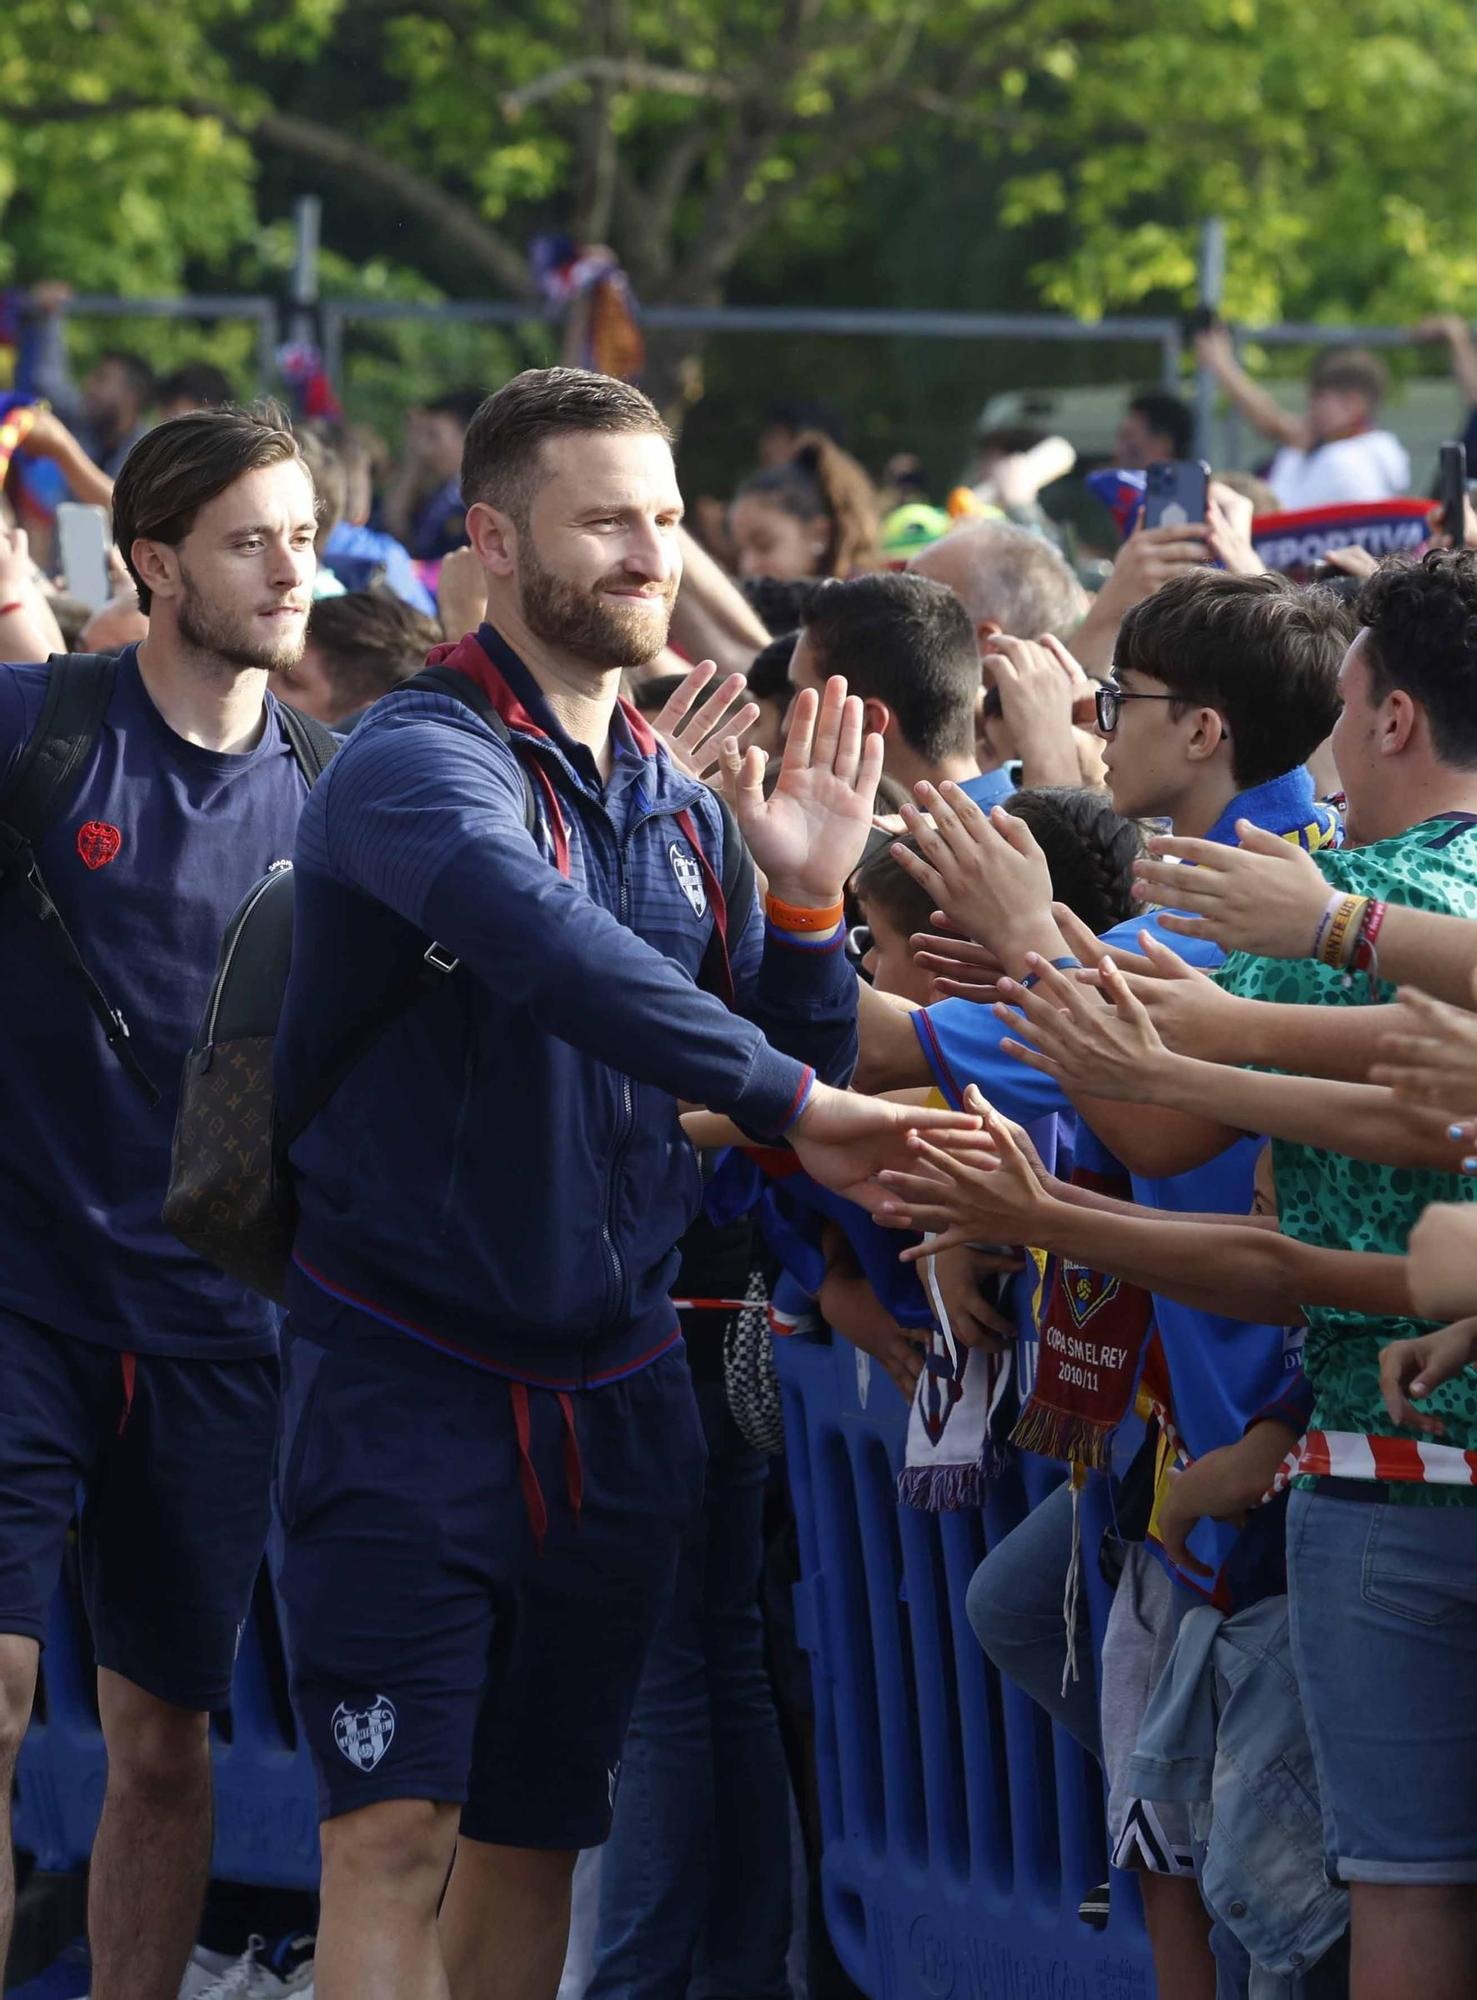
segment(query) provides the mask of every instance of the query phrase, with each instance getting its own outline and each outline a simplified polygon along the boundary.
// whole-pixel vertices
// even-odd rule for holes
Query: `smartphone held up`
[[[1205,523],[1208,513],[1210,466],[1203,460],[1172,460],[1150,464],[1145,471],[1144,526],[1149,529]]]
[[[96,612],[114,595],[109,563],[113,532],[107,508],[64,501],[56,509],[57,543],[67,594]]]

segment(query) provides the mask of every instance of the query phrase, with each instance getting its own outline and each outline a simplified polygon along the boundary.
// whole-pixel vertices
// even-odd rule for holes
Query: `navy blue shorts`
[[[222,1361],[124,1355],[116,1349],[75,1339],[15,1314],[0,1316],[0,1631],[42,1639],[72,1519],[78,1515],[82,1580],[97,1662],[165,1701],[196,1712],[227,1706],[236,1650],[270,1523],[270,1487],[278,1403],[276,1357]]]
[[[621,1750],[646,1651],[673,1584],[679,1548],[701,1504],[706,1447],[682,1346],[630,1378],[566,1397],[519,1386],[417,1344],[326,1298],[307,1322],[290,1314],[284,1330],[283,1422],[276,1498],[285,1547],[280,1579],[294,1705],[314,1758],[324,1819],[395,1797],[459,1803],[466,1836],[495,1844],[561,1850],[595,1845],[607,1838]],[[308,1339],[305,1323],[333,1344]]]

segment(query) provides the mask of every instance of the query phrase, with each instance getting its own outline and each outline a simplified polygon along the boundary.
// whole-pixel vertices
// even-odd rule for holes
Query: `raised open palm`
[[[848,695],[845,679],[834,675],[819,698],[813,689],[800,692],[793,708],[778,781],[768,799],[764,794],[765,758],[755,747],[741,756],[736,737],[725,739],[720,762],[721,789],[737,818],[756,863],[768,880],[771,894],[803,907],[826,907],[839,900],[848,876],[861,860],[869,832],[884,750],[880,735],[864,735],[862,702]]]

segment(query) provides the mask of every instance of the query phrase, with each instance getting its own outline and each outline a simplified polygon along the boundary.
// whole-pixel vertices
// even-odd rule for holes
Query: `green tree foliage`
[[[282,213],[291,188],[318,187],[329,200],[330,240],[352,263],[345,284],[527,297],[527,240],[549,226],[615,245],[647,300],[699,304],[723,298],[743,269],[844,272],[854,303],[876,298],[875,267],[855,256],[860,194],[901,159],[977,158],[1015,296],[1086,315],[1191,296],[1198,225],[1213,212],[1229,224],[1228,309],[1241,316],[1403,317],[1434,306],[1477,307],[1471,106],[1477,96],[1477,19],[1466,0],[1022,0],[421,0],[10,0],[0,13],[0,279],[58,274],[129,292],[230,284],[264,268],[258,212]],[[899,201],[892,229],[907,234],[915,206],[931,233],[906,259],[919,304],[953,300],[966,256],[935,188],[926,202]]]

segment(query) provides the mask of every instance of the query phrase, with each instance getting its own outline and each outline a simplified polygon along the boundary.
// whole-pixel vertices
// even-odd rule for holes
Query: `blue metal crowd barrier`
[[[212,1719],[216,1817],[212,1873],[217,1879],[279,1888],[317,1890],[319,1865],[315,1779],[306,1745],[299,1740],[288,1700],[276,1603],[264,1570],[240,1641],[229,1710]],[[19,1757],[13,1825],[15,1845],[31,1853],[44,1871],[79,1869],[89,1857],[103,1798],[107,1765],[97,1710],[92,1652],[74,1561],[70,1558],[50,1609],[36,1712]]]
[[[1077,1917],[1081,1897],[1107,1879],[1102,1782],[1093,1760],[987,1663],[965,1616],[965,1590],[980,1559],[1060,1477],[1060,1468],[1026,1455],[994,1488],[985,1511],[932,1514],[897,1504],[896,1479],[903,1460],[907,1408],[887,1377],[850,1346],[793,1339],[776,1342],[802,1569],[796,1624],[812,1663],[823,1840],[822,1887],[827,1924],[843,1968],[871,2000],[1150,2000],[1155,1985],[1140,1906],[1129,1877],[1116,1876],[1108,1928],[1096,1933]],[[1107,1506],[1103,1481],[1083,1493],[1083,1585],[1098,1636],[1109,1599],[1095,1559]]]
[[[1090,1758],[985,1661],[964,1614],[965,1591],[979,1559],[1052,1485],[1060,1470],[1025,1454],[979,1512],[932,1515],[896,1503],[907,1411],[887,1378],[846,1343],[777,1342],[802,1570],[796,1622],[812,1662],[823,1835],[823,1903],[838,1957],[870,2000],[1149,2000],[1154,1983],[1136,1895],[1119,1875],[1107,1930],[1095,1934],[1077,1919],[1078,1901],[1107,1877],[1101,1780]],[[225,1880],[312,1891],[318,1882],[316,1799],[311,1764],[289,1710],[277,1607],[264,1570],[238,1654],[230,1710],[212,1723],[217,1805],[213,1875]],[[47,1871],[80,1868],[90,1852],[106,1781],[90,1645],[74,1561],[70,1560],[51,1608],[36,1715],[19,1758],[14,1838]],[[1094,1555],[1106,1512],[1102,1492],[1084,1494],[1083,1569],[1086,1604],[1099,1634],[1107,1602]]]

